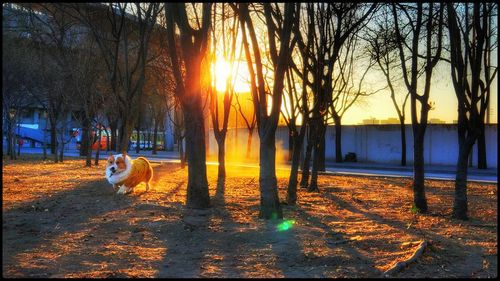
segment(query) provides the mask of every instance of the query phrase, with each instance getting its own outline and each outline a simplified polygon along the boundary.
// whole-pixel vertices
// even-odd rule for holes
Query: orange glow
[[[248,72],[244,64],[235,62],[233,66],[228,62],[221,58],[216,60],[215,65],[211,70],[215,72],[212,75],[215,85],[217,92],[222,93],[226,92],[226,81],[228,78],[232,80],[230,82],[234,85],[234,91],[238,93],[243,92],[250,92],[250,87],[248,81],[249,81]]]

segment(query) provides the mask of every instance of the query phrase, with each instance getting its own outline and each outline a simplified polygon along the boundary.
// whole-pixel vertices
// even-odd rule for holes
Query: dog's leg
[[[119,189],[118,185],[114,184],[111,186],[113,186],[113,190],[116,191],[117,191],[118,187]]]
[[[123,193],[127,194],[131,193],[133,191],[133,187],[125,187],[125,192]]]
[[[118,191],[117,190],[117,194],[124,194],[126,190],[126,189],[125,185],[121,185]]]
[[[146,182],[146,192],[149,191],[150,187],[150,181]]]

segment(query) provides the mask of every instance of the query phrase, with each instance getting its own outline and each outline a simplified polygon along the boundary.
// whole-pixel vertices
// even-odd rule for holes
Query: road
[[[412,166],[402,167],[403,166],[374,163],[341,163],[327,162],[324,174],[332,174],[370,176],[403,177],[411,178],[413,174]],[[425,179],[450,180],[455,180],[455,166],[425,166]],[[179,154],[175,151],[159,151],[157,155],[152,155],[151,151],[142,151],[138,154],[134,151],[130,151],[129,154],[132,158],[139,156],[145,156],[152,162],[167,162],[180,163]],[[498,170],[494,168],[484,170],[480,170],[470,166],[468,173],[468,180],[477,182],[498,183]],[[23,147],[20,153],[43,154],[42,148],[33,148]],[[228,166],[232,165],[243,167],[258,167],[258,163],[232,162],[234,163],[227,163]],[[68,150],[64,152],[66,156],[79,157],[78,150]],[[288,164],[277,166],[277,169],[283,169],[290,170],[290,165]],[[105,159],[109,153],[102,151],[100,157],[101,159]],[[207,161],[207,165],[218,165],[218,162]]]

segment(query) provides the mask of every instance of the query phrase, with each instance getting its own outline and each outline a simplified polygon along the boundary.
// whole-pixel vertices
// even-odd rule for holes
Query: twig
[[[382,277],[387,277],[396,272],[400,270],[416,260],[417,258],[421,256],[425,249],[427,245],[427,241],[423,240],[420,244],[415,251],[411,257],[405,260],[398,262],[382,274]]]

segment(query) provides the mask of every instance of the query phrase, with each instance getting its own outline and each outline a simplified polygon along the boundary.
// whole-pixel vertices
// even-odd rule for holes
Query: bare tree
[[[152,35],[156,29],[156,19],[162,7],[157,3],[149,4],[133,3],[110,3],[106,6],[94,5],[71,4],[81,22],[85,24],[93,35],[99,47],[106,67],[108,79],[113,97],[118,101],[117,105],[120,119],[119,126],[118,145],[117,150],[121,151],[127,148],[134,124],[138,117],[140,101],[142,97],[145,80],[145,70],[148,59],[149,46]],[[129,15],[129,10],[134,12]]]
[[[230,14],[231,10],[227,8],[225,3],[222,3],[219,10],[216,4],[213,10],[213,25],[212,30],[213,34],[212,39],[213,46],[212,53],[212,59],[211,61],[213,73],[212,85],[209,89],[210,97],[210,114],[212,121],[214,136],[218,145],[218,175],[219,183],[223,183],[226,175],[225,162],[225,143],[231,106],[234,93],[234,78],[230,75],[225,78],[226,85],[223,98],[222,119],[222,127],[220,124],[220,119],[218,91],[216,86],[218,77],[215,68],[217,61],[217,50],[218,45],[222,45],[222,57],[229,65],[230,69],[229,73],[233,73],[234,63],[235,65],[236,42],[238,31],[238,22],[236,16]],[[216,29],[220,29],[220,34],[216,34]],[[216,39],[221,38],[222,43]],[[220,12],[220,16],[217,17],[218,12]]]
[[[401,166],[406,166],[407,159],[406,156],[406,147],[405,110],[409,96],[409,92],[407,92],[398,100],[396,92],[396,87],[398,82],[402,76],[401,71],[401,67],[399,63],[399,54],[395,40],[395,32],[393,23],[390,18],[390,11],[385,7],[389,8],[389,5],[384,5],[384,9],[381,10],[381,14],[374,24],[375,28],[365,27],[366,31],[365,36],[370,46],[366,49],[370,54],[372,59],[377,63],[378,67],[383,74],[387,82],[387,85],[390,91],[390,96],[395,109],[397,113],[400,124],[401,144]]]
[[[489,59],[491,52],[490,40],[493,30],[491,19],[496,13],[495,9],[496,5],[492,3],[483,3],[479,3],[455,5],[451,2],[446,4],[448,15],[448,24],[450,39],[450,58],[452,79],[458,101],[458,132],[459,150],[455,186],[455,193],[453,209],[453,217],[463,220],[467,220],[467,178],[468,160],[473,145],[481,133],[481,126],[484,126],[484,113],[488,104],[491,83],[497,72],[497,68],[491,65]],[[468,10],[472,4],[472,11]]]
[[[392,4],[392,10],[395,24],[396,38],[404,81],[410,95],[414,149],[413,180],[414,208],[420,212],[426,212],[428,208],[425,194],[424,179],[424,138],[427,125],[428,113],[431,108],[429,100],[432,72],[441,57],[442,41],[443,17],[443,4],[434,5],[434,3],[425,4],[419,2],[415,4]],[[421,71],[424,76],[424,84],[422,88],[418,87],[419,78]],[[425,46],[423,56],[419,51],[421,44]],[[423,61],[419,63],[420,57],[424,57]],[[416,113],[420,106],[420,114]],[[406,67],[409,61],[410,66]]]
[[[307,38],[311,43],[298,39],[298,47],[305,50],[304,52],[309,62],[306,66],[308,70],[308,76],[304,76],[302,71],[292,64],[294,71],[304,80],[306,85],[311,88],[313,95],[312,115],[308,120],[309,132],[300,187],[308,187],[309,191],[317,191],[317,186],[308,186],[309,178],[309,166],[312,152],[314,148],[313,172],[324,169],[324,134],[326,130],[326,126],[328,107],[332,102],[333,88],[333,71],[342,46],[347,39],[357,33],[366,23],[367,18],[371,15],[376,7],[375,3],[368,5],[357,3],[328,3],[317,4],[309,3],[306,7],[308,21],[312,34]]]
[[[284,76],[289,64],[291,52],[296,42],[291,37],[292,26],[298,23],[300,11],[297,5],[290,3],[284,3],[284,12],[282,13],[278,6],[272,7],[271,3],[264,3],[263,7],[267,31],[270,56],[274,71],[274,83],[272,91],[266,88],[260,50],[253,22],[249,12],[249,4],[240,4],[232,6],[238,13],[241,25],[243,43],[250,77],[252,98],[255,110],[260,141],[260,171],[259,175],[260,197],[260,210],[259,217],[267,219],[279,218],[283,217],[278,195],[275,168],[276,149],[275,144],[275,134],[280,114],[284,83]],[[280,40],[280,49],[277,49],[276,39],[278,35]],[[272,103],[270,113],[268,109],[268,95]],[[252,48],[251,53],[247,36],[249,36]]]
[[[29,104],[28,95],[25,93],[32,93],[35,89],[32,81],[38,80],[33,76],[34,70],[33,63],[35,58],[30,51],[29,43],[21,36],[19,32],[13,32],[3,29],[4,34],[2,48],[2,108],[3,118],[6,122],[2,128],[6,129],[7,143],[7,153],[13,161],[16,157],[14,150],[15,144],[15,128],[23,107]]]
[[[246,157],[248,160],[251,156],[252,141],[253,135],[256,125],[256,117],[255,112],[252,107],[252,109],[250,115],[252,116],[247,116],[248,112],[247,114],[243,109],[239,100],[239,95],[235,93],[235,100],[236,102],[234,106],[236,107],[237,105],[236,111],[240,114],[243,119],[248,130],[248,133],[246,149]]]
[[[210,202],[206,172],[205,126],[202,105],[202,62],[206,56],[211,23],[211,14],[212,4],[203,2],[201,24],[197,17],[198,29],[193,28],[188,17],[185,4],[179,3],[167,3],[165,7],[168,48],[176,84],[176,93],[183,111],[186,139],[186,149],[188,164],[187,206],[195,208],[204,208],[210,206]],[[178,45],[174,30],[177,25],[180,32]]]

